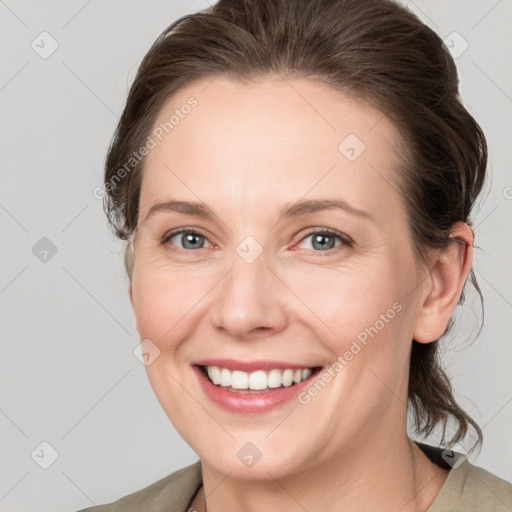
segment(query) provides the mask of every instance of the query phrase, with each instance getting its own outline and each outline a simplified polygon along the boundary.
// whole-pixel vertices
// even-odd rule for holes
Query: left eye
[[[342,245],[349,245],[348,241],[340,234],[334,232],[326,231],[317,231],[309,234],[302,239],[300,243],[302,243],[306,240],[311,239],[311,245],[315,251],[319,251],[323,252],[334,249]],[[338,240],[338,244],[336,246],[336,240]]]

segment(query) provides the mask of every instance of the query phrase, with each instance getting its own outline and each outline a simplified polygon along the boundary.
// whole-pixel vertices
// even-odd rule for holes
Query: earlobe
[[[424,292],[421,300],[412,338],[421,343],[427,343],[437,340],[444,334],[451,316],[458,302],[468,274],[471,268],[473,251],[473,243],[474,237],[471,229],[466,223],[458,222],[453,227],[450,234],[451,242],[444,248],[437,251],[428,276],[425,280],[423,288]]]

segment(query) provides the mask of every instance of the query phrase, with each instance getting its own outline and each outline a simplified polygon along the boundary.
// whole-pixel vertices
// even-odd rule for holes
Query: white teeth
[[[293,383],[294,374],[294,370],[289,369],[285,369],[283,373],[282,378],[282,382],[283,386],[288,387]]]
[[[222,369],[220,372],[220,385],[223,386],[231,386],[231,374],[230,370],[226,369]]]
[[[281,377],[282,375],[282,371],[278,369],[271,369],[267,377],[267,386],[270,388],[277,388],[281,386],[282,385],[282,381]]]
[[[209,377],[213,384],[242,390],[263,390],[269,388],[289,387],[293,384],[297,384],[308,378],[312,372],[311,368],[297,369],[273,369],[267,372],[263,370],[259,370],[249,373],[237,370],[232,371],[228,369],[215,366],[207,366],[206,369]]]
[[[213,383],[213,384],[217,385],[220,383],[221,379],[220,375],[220,371],[218,367],[212,366],[213,367],[208,367],[208,374],[210,379]]]
[[[249,388],[253,390],[261,390],[267,388],[267,374],[263,371],[255,371],[250,374],[249,379]]]
[[[301,376],[302,380],[304,380],[308,378],[311,374],[311,370],[309,369],[303,369],[301,372]]]
[[[231,387],[235,389],[248,389],[249,385],[249,376],[246,372],[238,371],[232,371],[231,374]]]

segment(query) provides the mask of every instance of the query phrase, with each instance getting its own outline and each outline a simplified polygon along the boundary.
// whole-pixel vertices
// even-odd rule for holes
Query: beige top
[[[452,467],[446,480],[436,498],[426,512],[512,512],[512,484],[479,467],[472,465],[462,454],[454,454],[454,460],[448,468]],[[181,469],[142,489],[126,496],[110,504],[84,509],[78,512],[187,512],[197,492],[202,484],[202,478],[200,461]],[[416,443],[432,461],[446,468],[446,464],[442,456],[442,449],[423,444]]]

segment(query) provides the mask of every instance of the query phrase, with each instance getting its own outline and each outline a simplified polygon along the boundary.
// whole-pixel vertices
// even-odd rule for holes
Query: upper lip
[[[259,370],[284,369],[296,369],[315,368],[317,365],[291,363],[290,362],[263,360],[256,360],[248,361],[229,359],[205,359],[196,361],[192,364],[199,366],[215,366],[228,369],[232,371],[237,370],[247,372]]]

